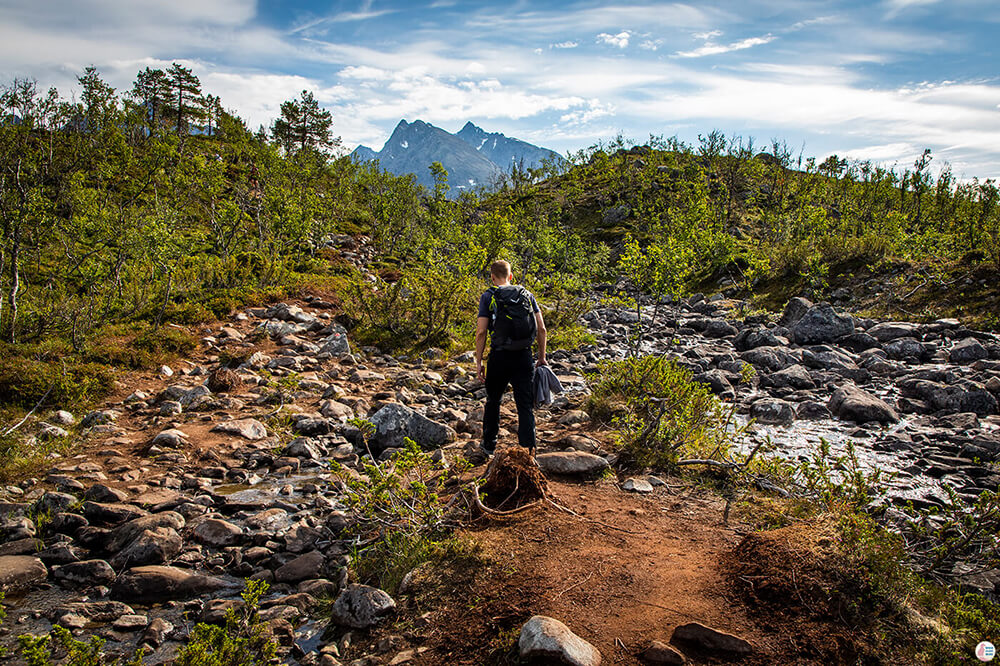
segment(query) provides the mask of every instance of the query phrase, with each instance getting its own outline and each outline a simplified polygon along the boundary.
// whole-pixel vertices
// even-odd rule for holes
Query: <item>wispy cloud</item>
[[[682,58],[697,58],[721,54],[748,49],[753,47],[770,43],[777,38],[773,35],[769,34],[761,37],[753,37],[730,43],[725,45],[708,43],[696,49],[688,51],[680,51],[674,54],[675,57]]]
[[[596,38],[597,43],[607,44],[608,45],[623,49],[628,46],[631,35],[629,31],[623,31],[614,35],[607,33],[599,33]]]
[[[565,41],[556,43],[550,45],[550,48],[561,49],[571,49],[579,47],[579,43],[575,41]]]

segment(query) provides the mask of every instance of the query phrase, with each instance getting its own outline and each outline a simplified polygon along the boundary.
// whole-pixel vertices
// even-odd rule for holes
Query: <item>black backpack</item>
[[[501,287],[493,287],[489,310],[493,313],[491,325],[492,335],[492,348],[499,350],[521,350],[530,348],[536,336],[537,327],[530,293],[519,284]]]

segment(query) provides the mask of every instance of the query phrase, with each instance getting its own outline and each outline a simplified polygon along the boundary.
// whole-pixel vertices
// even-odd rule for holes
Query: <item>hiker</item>
[[[513,276],[509,262],[500,260],[493,263],[490,270],[493,287],[487,290],[480,299],[477,321],[476,350],[477,373],[480,380],[485,382],[487,395],[483,425],[483,440],[480,447],[480,452],[490,457],[494,452],[497,441],[501,398],[509,383],[512,388],[518,416],[518,443],[533,455],[535,446],[535,421],[533,409],[534,395],[533,379],[534,367],[546,365],[546,330],[540,309],[533,295],[522,286],[510,284]],[[484,369],[483,360],[488,330],[491,338],[488,366]],[[538,338],[538,360],[533,364],[531,345]]]

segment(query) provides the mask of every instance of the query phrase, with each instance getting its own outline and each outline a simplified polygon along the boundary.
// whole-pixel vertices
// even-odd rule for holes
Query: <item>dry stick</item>
[[[595,572],[591,572],[586,578],[576,583],[565,589],[554,597],[553,600],[554,601],[559,598],[564,594],[569,591],[589,581],[593,576]]]
[[[5,431],[0,436],[6,436],[12,433],[27,421],[44,402],[54,388],[54,383],[52,383],[46,392],[34,407],[17,423]]]

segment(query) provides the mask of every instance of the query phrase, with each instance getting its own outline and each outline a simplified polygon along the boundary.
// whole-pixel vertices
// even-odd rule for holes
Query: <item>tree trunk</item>
[[[20,228],[18,224],[14,229],[9,268],[10,282],[8,294],[8,311],[9,309],[7,339],[13,344],[16,340],[16,329],[15,329],[18,310],[17,298],[19,290],[19,272],[18,268],[20,247]]]

